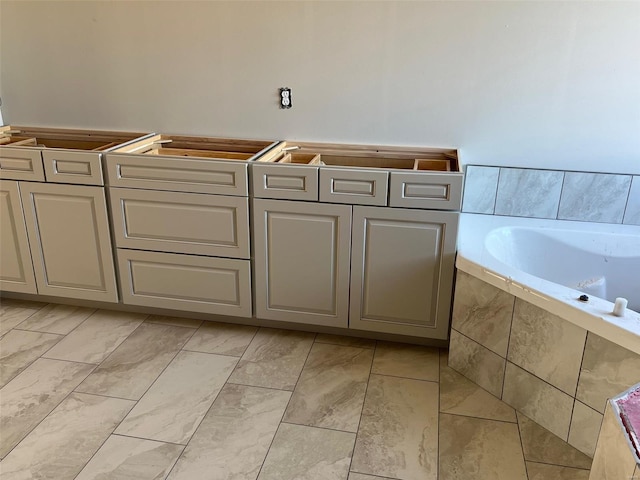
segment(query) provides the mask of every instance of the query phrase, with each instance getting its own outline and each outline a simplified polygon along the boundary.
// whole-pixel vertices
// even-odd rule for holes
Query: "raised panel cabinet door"
[[[248,198],[227,196],[115,188],[110,188],[109,192],[112,210],[115,241],[118,247],[124,248],[250,259],[249,241]]]
[[[255,274],[255,298],[256,314],[258,318],[340,327],[348,327],[349,274],[351,211],[351,206],[299,202],[255,199],[253,205],[254,222]]]
[[[5,291],[36,294],[37,292],[26,228],[19,191],[18,182],[14,181],[0,180],[0,290]]]
[[[122,292],[122,299],[124,304],[234,316],[252,317],[250,260],[244,260],[119,249],[117,251]]]
[[[30,183],[22,182],[20,190],[31,247],[37,286],[39,294],[108,302],[117,302],[117,292],[115,278],[114,265],[104,192],[103,187]]]
[[[386,208],[354,207],[351,272],[350,328],[438,339],[447,339],[449,326],[458,218],[459,213]]]

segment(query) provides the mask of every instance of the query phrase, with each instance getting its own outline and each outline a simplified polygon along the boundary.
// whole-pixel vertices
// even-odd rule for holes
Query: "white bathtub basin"
[[[459,232],[457,268],[618,344],[640,355],[640,239],[640,227],[633,226],[467,214],[462,214]],[[613,301],[617,296],[627,298],[630,306],[623,318],[612,315]],[[589,302],[581,302],[578,298],[585,291],[589,296]]]
[[[500,227],[489,232],[485,240],[485,249],[498,260],[517,269],[534,276],[614,302],[617,297],[625,297],[629,302],[629,308],[640,311],[640,235],[616,234],[586,230],[516,227]]]

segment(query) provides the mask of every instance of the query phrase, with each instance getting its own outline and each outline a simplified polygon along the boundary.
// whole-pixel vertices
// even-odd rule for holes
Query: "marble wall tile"
[[[601,425],[603,419],[603,415],[578,401],[575,401],[573,414],[569,434],[568,443],[587,455],[593,458]]]
[[[255,335],[258,329],[257,327],[214,322],[207,322],[200,327],[184,348],[186,350],[241,357]]]
[[[571,396],[575,395],[586,338],[587,331],[521,299],[517,299],[515,303],[508,354],[508,360],[567,393]]]
[[[560,171],[555,171],[513,168],[501,168],[496,201],[495,214],[502,215],[543,218],[556,218],[562,187],[564,172]]]
[[[526,461],[550,464],[580,469],[590,469],[591,465],[591,459],[589,457],[524,415],[518,412],[517,416],[524,456]]]
[[[314,340],[314,333],[262,328],[257,333],[240,360],[229,380],[232,383],[289,390],[293,390]]]
[[[504,379],[504,373],[506,360],[483,346],[452,329],[450,336],[450,343],[448,360],[450,367],[463,375],[498,398],[502,398],[502,394]]]
[[[623,220],[623,224],[640,225],[640,176],[634,176],[632,182],[626,206],[625,213]]]
[[[440,362],[440,412],[459,415],[516,423],[516,415],[514,409],[461,375],[448,366],[448,355],[442,352]]]
[[[459,271],[457,273],[452,318],[452,327],[472,339],[501,356],[506,358],[515,297],[508,293],[470,275],[465,272]]]
[[[0,390],[0,458],[6,456],[9,451],[23,439],[25,435],[37,425],[94,369],[93,365],[46,359],[38,359]]]
[[[327,428],[352,432],[357,432],[373,357],[373,350],[316,343],[312,348],[285,414],[283,421],[290,423]]]
[[[100,447],[116,426],[132,407],[134,402],[126,400],[76,393],[72,393],[15,448],[0,464],[0,477],[10,479],[40,479],[73,480],[87,462]]]
[[[511,363],[507,362],[505,374],[503,397],[504,401],[562,439],[567,441],[574,399],[568,395]]]
[[[186,444],[218,394],[237,362],[237,358],[233,357],[182,351],[173,360],[118,427],[115,433],[130,436],[173,443]]]
[[[601,174],[580,172],[566,172],[557,219],[586,221],[593,222],[622,223],[626,203],[631,181],[631,176],[625,175]]]
[[[227,384],[222,390],[200,425],[167,480],[191,480],[201,478],[245,480],[255,480],[263,463],[291,395],[291,392],[247,386]]]
[[[316,335],[315,342],[318,343],[323,343],[346,346],[365,348],[375,348],[376,344],[376,340],[357,337],[345,336],[341,335],[325,334],[320,333]]]
[[[88,318],[45,354],[47,358],[88,363],[100,363],[112,352],[143,322],[147,315],[135,313],[99,310]]]
[[[151,385],[194,333],[194,329],[159,324],[143,323],[90,375],[83,382],[75,391],[134,400],[139,400]]]
[[[315,479],[332,480],[344,480],[348,474],[355,438],[355,434],[283,423],[278,430],[257,480],[311,480]]]
[[[46,305],[43,303],[12,299],[0,298],[0,336],[2,336],[28,318]]]
[[[439,350],[436,348],[398,343],[384,342],[378,342],[376,348],[371,372],[375,374],[396,376],[421,380],[438,381],[439,375]]]
[[[51,333],[65,335],[69,333],[95,312],[95,309],[75,306],[55,304],[49,304],[44,307],[20,324],[19,328],[21,329]]]
[[[589,470],[584,470],[554,465],[549,465],[530,462],[526,462],[528,476],[528,480],[589,480]]]
[[[606,409],[596,450],[592,466],[590,480],[611,479],[631,479],[634,474],[637,465],[629,445],[628,440],[623,432],[625,431],[622,425],[618,420],[617,415],[614,408],[608,403]]]
[[[607,399],[613,397],[637,383],[640,379],[640,356],[592,333],[588,333],[587,339],[577,391],[576,398],[603,414]]]
[[[445,414],[440,414],[440,471],[439,480],[460,480],[464,479],[485,480],[527,480],[527,474],[520,444],[518,429],[516,424]]]
[[[492,167],[470,165],[466,167],[464,192],[462,210],[469,213],[493,214],[495,205],[496,194],[500,169],[499,167]]]
[[[371,374],[351,467],[353,472],[411,480],[436,480],[438,475],[438,385],[432,382]]]
[[[183,450],[184,446],[135,438],[111,435],[74,480],[105,480],[110,479],[153,480],[164,479],[167,475]]]
[[[0,339],[0,387],[3,386],[27,367],[62,338],[63,336],[44,333],[19,330],[12,330]]]
[[[165,325],[170,325],[183,327],[190,328],[198,328],[205,322],[202,320],[179,317],[171,316],[155,315],[151,315],[144,321],[147,323],[153,323]]]

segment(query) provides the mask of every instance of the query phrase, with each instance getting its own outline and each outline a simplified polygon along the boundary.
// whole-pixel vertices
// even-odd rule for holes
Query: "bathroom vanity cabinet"
[[[0,134],[0,204],[1,208],[0,287],[4,291],[106,302],[176,311],[260,319],[444,340],[448,335],[458,218],[461,204],[462,177],[456,150],[240,140],[188,136],[2,127]]]
[[[436,149],[415,149],[340,145],[283,143],[252,164],[255,291],[256,317],[446,340],[448,333],[455,250],[462,181],[455,151]]]
[[[0,129],[0,171],[2,198],[2,237],[0,261],[0,286],[1,290],[115,303],[118,299],[101,165],[104,151],[137,138],[143,134],[5,126]]]
[[[269,142],[161,135],[156,135],[113,151],[107,155],[107,174],[122,297],[124,304],[224,315],[252,317],[248,183],[248,164],[276,145]]]

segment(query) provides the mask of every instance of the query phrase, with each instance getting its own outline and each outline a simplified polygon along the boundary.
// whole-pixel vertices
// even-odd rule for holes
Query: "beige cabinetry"
[[[254,222],[253,226],[255,258],[255,294],[256,316],[260,318],[347,328],[348,322],[350,237],[351,221],[351,207],[346,205],[336,205],[290,201],[255,199],[253,203]]]
[[[414,149],[368,146],[283,143],[251,166],[253,194],[253,232],[256,317],[261,318],[444,340],[448,338],[457,229],[461,199],[462,178],[455,150],[437,149]]]
[[[28,233],[31,240],[31,252],[39,294],[108,302],[118,302],[117,293],[105,198],[101,187],[23,182],[20,189]]]
[[[138,139],[143,134],[6,126],[0,128],[0,175],[2,179],[2,201],[1,288],[5,291],[46,295],[95,301],[118,302],[114,263],[102,172],[103,153],[111,148]]]
[[[354,329],[392,333],[401,333],[412,336],[446,339],[448,334],[458,217],[457,212],[439,212],[390,208],[375,208],[354,206],[351,262],[350,325]]]
[[[37,292],[30,250],[20,196],[18,181],[0,180],[0,290],[24,293],[36,294]]]
[[[232,316],[252,317],[248,182],[248,162],[269,151],[274,145],[268,142],[162,135],[156,135],[107,154],[107,171],[114,236],[116,243],[122,301],[127,304]]]

